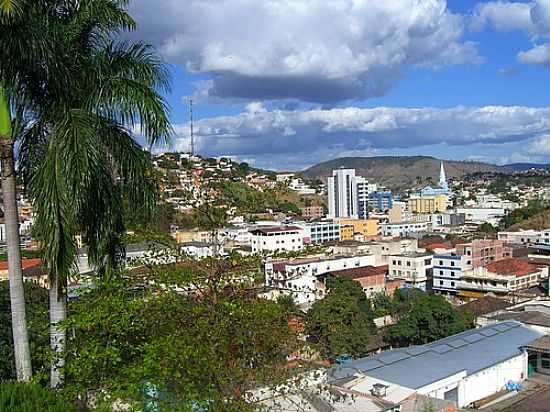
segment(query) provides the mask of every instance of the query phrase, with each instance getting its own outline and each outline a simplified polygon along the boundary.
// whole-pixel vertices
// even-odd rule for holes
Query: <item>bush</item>
[[[26,384],[10,382],[0,384],[0,411],[25,412],[77,412],[76,407],[52,391],[35,384]]]

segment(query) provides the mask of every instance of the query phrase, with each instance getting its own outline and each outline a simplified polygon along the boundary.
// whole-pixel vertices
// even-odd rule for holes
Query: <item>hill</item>
[[[550,164],[525,163],[513,163],[515,164],[510,164],[503,166],[503,167],[512,171],[519,171],[517,172],[526,171],[532,169],[550,169]]]
[[[315,165],[303,171],[304,176],[310,178],[319,178],[323,179],[331,175],[333,170],[342,167],[356,169],[357,174],[391,188],[401,188],[417,184],[424,184],[437,183],[439,178],[440,164],[441,160],[433,157],[425,156],[379,156],[375,157],[345,157],[332,160]],[[460,177],[466,174],[478,172],[507,172],[505,168],[486,163],[467,161],[444,161],[445,170],[448,178],[455,177]]]

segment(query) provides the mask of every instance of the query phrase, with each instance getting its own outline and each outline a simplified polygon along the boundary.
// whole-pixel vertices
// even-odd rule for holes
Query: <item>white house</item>
[[[266,297],[273,298],[283,294],[291,295],[298,304],[302,304],[315,301],[324,297],[325,289],[324,282],[318,279],[322,275],[331,272],[354,268],[370,266],[374,266],[375,262],[375,256],[368,254],[363,255],[349,256],[333,256],[319,255],[301,258],[274,260],[268,259],[264,266],[266,287],[272,291]]]
[[[250,231],[252,235],[252,253],[267,252],[273,252],[296,251],[303,249],[304,245],[304,231],[301,227],[295,226],[279,226],[275,227],[259,227]]]
[[[422,290],[426,290],[427,282],[429,278],[431,278],[433,263],[433,255],[428,253],[413,253],[415,252],[397,255],[390,255],[388,261],[390,278],[396,278],[405,280],[405,287],[418,288]]]
[[[407,222],[384,223],[380,225],[381,232],[383,236],[390,237],[417,237],[424,233],[431,231],[432,227],[432,222],[419,222],[409,221]]]
[[[533,245],[539,243],[544,243],[547,238],[550,245],[550,230],[543,231],[529,230],[521,230],[519,231],[503,231],[498,233],[498,239],[510,244]]]

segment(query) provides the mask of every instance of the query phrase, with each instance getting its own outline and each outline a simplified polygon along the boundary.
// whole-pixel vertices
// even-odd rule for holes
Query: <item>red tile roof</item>
[[[389,266],[387,264],[382,266],[370,266],[353,268],[333,271],[327,273],[325,274],[340,277],[346,277],[352,279],[364,278],[365,277],[381,275],[387,275]]]
[[[41,259],[37,258],[32,258],[34,259],[22,259],[21,264],[22,262],[22,269],[24,270],[33,267],[41,265],[42,263]],[[0,271],[7,271],[8,269],[8,263],[7,261],[3,261],[1,262],[0,263]]]
[[[535,272],[539,271],[538,266],[532,264],[524,260],[516,258],[509,258],[489,263],[486,267],[489,272],[496,273],[500,275],[514,276],[525,276]]]

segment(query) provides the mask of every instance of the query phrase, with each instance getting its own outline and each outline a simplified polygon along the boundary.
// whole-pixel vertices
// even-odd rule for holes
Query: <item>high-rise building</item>
[[[329,217],[335,218],[342,217],[347,217],[358,218],[357,178],[355,175],[355,169],[343,169],[333,170],[333,176],[328,178],[327,187],[328,185],[328,195]]]

